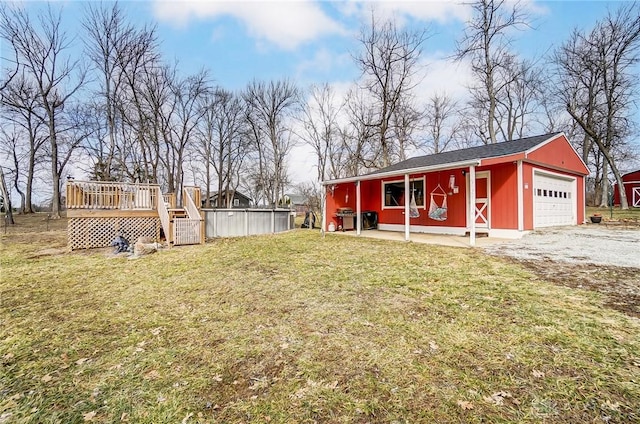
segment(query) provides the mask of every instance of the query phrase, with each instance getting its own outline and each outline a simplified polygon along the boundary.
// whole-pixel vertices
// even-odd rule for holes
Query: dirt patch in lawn
[[[633,317],[640,318],[640,269],[631,267],[624,267],[578,263],[571,263],[562,261],[521,260],[509,257],[510,261],[522,264],[540,278],[562,286],[595,291],[605,296],[607,306]]]
[[[608,306],[633,317],[640,318],[640,257],[637,252],[640,241],[640,230],[620,227],[611,227],[604,225],[582,225],[569,227],[555,227],[539,230],[527,235],[521,239],[485,247],[484,251],[490,254],[504,257],[511,261],[524,265],[540,278],[562,286],[595,291],[604,295]]]

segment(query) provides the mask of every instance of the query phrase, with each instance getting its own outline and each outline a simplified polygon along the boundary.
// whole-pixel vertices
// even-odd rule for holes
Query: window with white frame
[[[405,184],[404,180],[386,181],[382,181],[383,199],[382,206],[384,209],[403,208],[405,204],[405,198],[410,199],[412,192],[415,197],[416,206],[423,208],[425,204],[424,187],[425,185],[424,178],[410,180],[409,186],[410,188],[410,193],[405,196]]]

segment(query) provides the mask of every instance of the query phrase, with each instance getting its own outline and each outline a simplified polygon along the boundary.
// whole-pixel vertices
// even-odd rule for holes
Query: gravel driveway
[[[609,228],[598,225],[582,225],[567,227],[555,227],[534,232],[525,236],[519,240],[498,244],[491,245],[484,248],[487,253],[511,257],[522,260],[548,260],[587,264],[640,268],[640,229],[623,229]]]

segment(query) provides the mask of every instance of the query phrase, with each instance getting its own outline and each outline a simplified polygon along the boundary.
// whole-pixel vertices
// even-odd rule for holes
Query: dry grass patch
[[[590,206],[586,208],[586,216],[588,217],[595,214],[598,214],[602,215],[605,221],[621,221],[636,222],[640,221],[640,208],[635,208],[631,207],[627,210],[623,210],[619,207],[609,208],[603,208]]]
[[[202,246],[177,248],[133,261],[109,257],[103,252],[38,256],[32,254],[46,247],[17,234],[3,237],[0,291],[0,422],[459,422],[632,422],[640,419],[640,328],[638,321],[603,307],[600,296],[540,282],[520,266],[470,250],[342,237],[301,230],[280,235],[221,240]]]

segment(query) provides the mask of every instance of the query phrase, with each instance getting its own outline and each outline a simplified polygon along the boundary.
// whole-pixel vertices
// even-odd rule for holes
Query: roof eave
[[[359,176],[323,181],[322,186],[346,183],[361,181],[380,179],[402,175],[450,169],[455,169],[470,166],[477,166],[481,163],[481,159],[475,159],[471,160],[429,166],[412,168],[400,170],[371,174]]]

